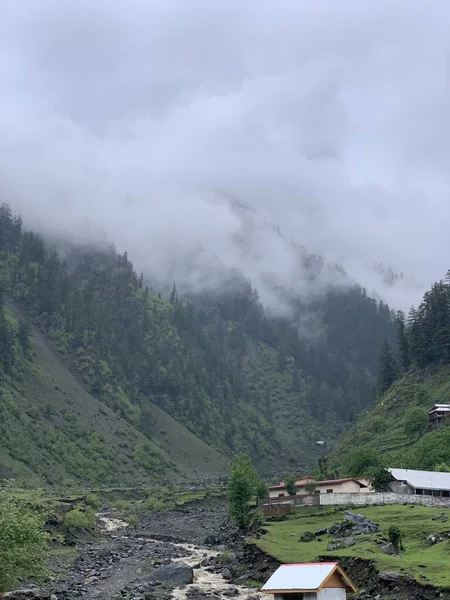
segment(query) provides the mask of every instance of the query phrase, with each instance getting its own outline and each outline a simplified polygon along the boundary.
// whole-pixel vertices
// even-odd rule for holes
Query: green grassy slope
[[[428,535],[448,532],[450,527],[449,523],[431,519],[444,510],[419,506],[396,506],[360,507],[353,512],[361,513],[378,524],[381,531],[374,534],[354,536],[355,544],[344,549],[327,552],[327,544],[333,537],[327,534],[319,537],[321,541],[299,542],[300,535],[307,531],[314,532],[319,528],[331,526],[334,522],[342,520],[343,508],[330,515],[329,507],[307,507],[299,509],[296,515],[286,521],[266,523],[267,533],[254,542],[263,550],[276,558],[279,562],[307,562],[316,560],[318,556],[343,556],[367,558],[374,561],[378,570],[393,571],[411,575],[420,582],[428,582],[441,587],[450,588],[450,572],[447,567],[450,548],[450,538],[431,545],[426,539]],[[404,551],[397,556],[386,555],[379,548],[380,538],[387,538],[387,531],[392,524],[399,527],[403,536]],[[450,514],[448,509],[445,514]]]
[[[28,363],[22,362],[20,377],[3,380],[0,386],[0,476],[18,475],[21,480],[34,484],[45,482],[54,485],[66,486],[77,483],[90,484],[134,484],[144,481],[159,481],[166,478],[177,479],[197,473],[205,475],[224,472],[227,466],[226,459],[157,407],[158,420],[155,435],[144,435],[100,401],[90,395],[50,349],[42,336],[35,331],[33,337],[33,359]],[[9,318],[14,319],[10,311]]]
[[[423,435],[408,435],[404,428],[408,412],[412,407],[419,406],[427,410],[436,402],[450,402],[450,367],[446,366],[427,373],[414,373],[406,375],[395,383],[384,396],[378,399],[373,407],[364,411],[355,422],[342,436],[333,454],[333,462],[342,470],[344,455],[352,448],[359,446],[368,446],[382,453],[382,459],[385,466],[431,469],[450,460],[450,429],[445,427],[432,431],[425,430]]]

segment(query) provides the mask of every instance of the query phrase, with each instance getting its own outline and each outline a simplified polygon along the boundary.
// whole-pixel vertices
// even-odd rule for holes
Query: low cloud
[[[18,0],[2,7],[0,30],[0,193],[32,227],[76,241],[113,242],[120,252],[126,249],[138,268],[161,280],[174,280],[198,288],[217,285],[226,270],[238,269],[251,279],[266,304],[281,311],[280,297],[272,288],[285,287],[306,296],[337,280],[329,269],[311,285],[299,263],[299,246],[341,265],[356,279],[405,311],[449,266],[449,222],[450,126],[448,74],[450,7],[444,0],[370,3],[357,0],[205,1],[43,0],[34,3]],[[382,263],[405,275],[398,285],[387,287],[373,265]]]

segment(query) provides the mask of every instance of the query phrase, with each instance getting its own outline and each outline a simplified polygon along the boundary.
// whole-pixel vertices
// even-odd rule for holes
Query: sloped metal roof
[[[405,469],[391,468],[387,469],[396,480],[406,481],[411,487],[415,488],[433,490],[450,490],[450,472],[441,472]]]
[[[308,563],[286,564],[280,566],[273,574],[260,590],[266,593],[301,591],[305,592],[318,590],[335,571],[340,574],[348,590],[352,592],[357,592],[356,588],[353,583],[342,569],[338,563],[334,562],[325,562],[321,563]]]

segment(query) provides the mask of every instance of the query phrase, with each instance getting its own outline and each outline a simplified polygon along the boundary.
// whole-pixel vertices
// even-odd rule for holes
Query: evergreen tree
[[[31,347],[31,328],[28,322],[22,320],[19,322],[18,329],[17,338],[20,346],[24,354],[27,355],[30,353]]]
[[[389,343],[385,341],[382,346],[380,354],[379,365],[378,388],[381,394],[385,393],[397,379],[398,373],[397,365],[395,359],[392,349]]]
[[[411,361],[409,345],[409,341],[407,336],[406,329],[405,315],[402,311],[398,311],[396,316],[397,332],[397,336],[399,352],[399,361],[403,371],[407,371],[410,367]]]

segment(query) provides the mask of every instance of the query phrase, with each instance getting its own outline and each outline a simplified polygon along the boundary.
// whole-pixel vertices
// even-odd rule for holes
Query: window
[[[333,489],[328,489],[327,488],[326,493],[333,493]]]
[[[279,492],[278,497],[283,497],[286,495],[284,493],[280,493]]]

